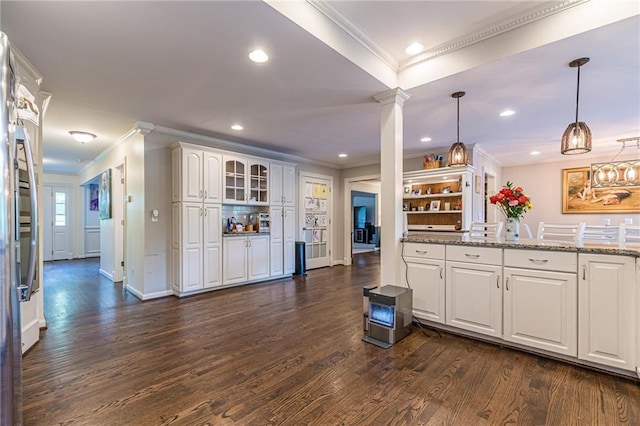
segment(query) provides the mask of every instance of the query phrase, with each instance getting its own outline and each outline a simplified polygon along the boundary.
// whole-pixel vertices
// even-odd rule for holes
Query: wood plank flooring
[[[457,336],[414,329],[413,333],[386,351],[362,342],[362,286],[379,281],[379,251],[356,255],[354,265],[308,271],[308,276],[222,290],[183,299],[167,298],[141,303],[97,275],[97,264],[69,262],[45,266],[45,301],[49,329],[42,333],[42,339],[24,358],[24,416],[26,425],[416,425],[487,425],[510,424],[535,425],[599,425],[640,424],[640,389],[636,382]],[[95,301],[89,296],[74,297],[87,285],[97,285]]]

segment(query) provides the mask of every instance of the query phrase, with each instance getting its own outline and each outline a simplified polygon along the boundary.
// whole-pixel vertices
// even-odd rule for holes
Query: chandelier
[[[630,143],[640,150],[640,136],[636,137],[617,140],[622,144],[622,149],[608,162],[596,163],[592,163],[590,170],[592,188],[615,188],[633,186],[640,186],[640,159],[636,159],[620,161],[614,161],[625,149],[628,143]]]

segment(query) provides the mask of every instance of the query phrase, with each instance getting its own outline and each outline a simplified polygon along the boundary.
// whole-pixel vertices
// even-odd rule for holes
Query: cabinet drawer
[[[502,248],[492,248],[468,246],[446,245],[446,257],[448,261],[453,261],[497,265],[502,265]]]
[[[523,250],[505,249],[504,265],[507,267],[514,267],[545,270],[577,273],[577,254],[568,252],[559,252],[536,250]]]
[[[404,257],[425,258],[435,259],[439,259],[444,260],[445,254],[445,246],[440,244],[415,243],[405,242],[403,251]]]

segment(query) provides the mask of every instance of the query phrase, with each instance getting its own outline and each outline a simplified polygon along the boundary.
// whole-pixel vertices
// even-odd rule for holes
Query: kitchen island
[[[554,242],[522,239],[517,242],[476,240],[466,235],[432,235],[410,234],[402,239],[401,262],[405,284],[413,289],[414,318],[425,324],[461,334],[629,376],[638,375],[640,363],[640,302],[640,247],[631,245]]]

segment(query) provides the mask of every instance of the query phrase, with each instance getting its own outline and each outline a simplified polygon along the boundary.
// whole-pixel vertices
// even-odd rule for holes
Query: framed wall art
[[[603,214],[628,213],[640,213],[640,186],[630,186],[614,188],[602,188],[592,189],[591,182],[590,167],[579,167],[579,168],[562,169],[562,214],[569,214],[575,213],[584,214],[592,213]]]

